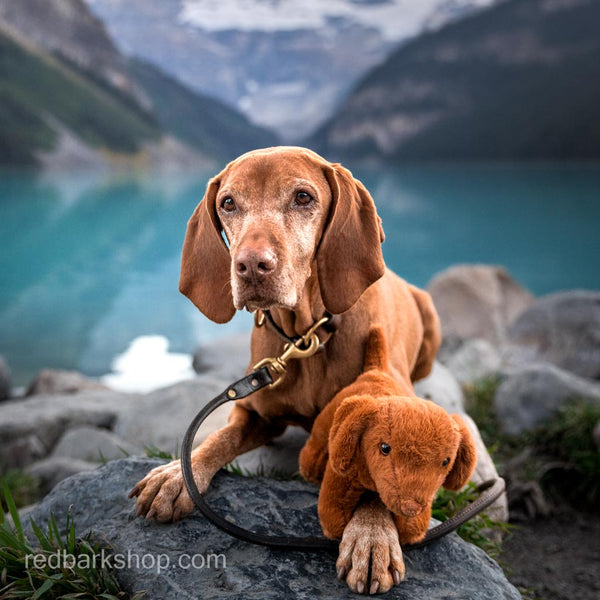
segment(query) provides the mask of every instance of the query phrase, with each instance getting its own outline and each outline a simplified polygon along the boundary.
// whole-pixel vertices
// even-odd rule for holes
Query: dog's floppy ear
[[[351,307],[369,286],[383,276],[385,269],[381,248],[384,237],[381,221],[377,214],[373,200],[363,184],[354,178],[348,170],[336,164],[323,168],[331,190],[332,198],[329,219],[324,231],[317,253],[317,260],[319,283],[323,301],[327,310],[334,314],[343,313]]]
[[[231,259],[226,245],[221,235],[221,226],[216,214],[215,202],[220,182],[220,175],[209,181],[204,198],[196,208],[188,223],[182,253],[179,289],[207,317],[216,323],[224,323],[229,321],[235,313],[231,289],[230,272]]]
[[[330,464],[334,471],[345,476],[351,476],[358,473],[359,463],[359,446],[362,435],[369,424],[376,409],[371,397],[367,396],[355,396],[345,399],[336,410],[329,436],[329,458]]]
[[[477,460],[477,453],[475,443],[472,435],[462,418],[456,414],[452,414],[451,417],[458,425],[460,436],[460,442],[455,461],[443,484],[444,488],[455,491],[463,487],[469,480],[475,468]]]

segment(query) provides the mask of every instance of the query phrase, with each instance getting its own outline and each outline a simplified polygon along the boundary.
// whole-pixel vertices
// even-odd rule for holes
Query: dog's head
[[[248,153],[235,160],[209,182],[203,201],[199,204],[189,221],[182,254],[180,289],[208,318],[221,323],[230,320],[236,310],[279,307],[294,309],[300,301],[311,273],[316,267],[321,295],[326,308],[334,314],[342,313],[352,306],[368,286],[384,274],[384,266],[380,245],[383,240],[383,232],[371,197],[362,184],[340,165],[330,163],[310,150],[293,147],[276,147]]]
[[[451,490],[458,490],[468,482],[476,464],[476,449],[473,437],[460,415],[448,415],[443,409],[432,402],[412,397],[391,397],[377,398],[359,396],[349,398],[342,403],[336,413],[329,440],[329,454],[332,468],[339,473],[359,480],[365,487],[377,491],[385,505],[395,514],[414,517],[430,509],[437,490],[442,486]]]

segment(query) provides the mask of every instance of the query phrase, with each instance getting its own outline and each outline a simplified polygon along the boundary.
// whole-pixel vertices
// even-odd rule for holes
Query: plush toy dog
[[[375,326],[370,330],[366,346],[363,372],[354,383],[340,391],[315,420],[311,434],[300,455],[300,471],[304,478],[315,483],[322,481],[318,504],[318,513],[324,533],[329,538],[340,538],[362,495],[369,490],[377,493],[394,516],[401,544],[415,543],[423,538],[428,528],[434,496],[441,486],[451,490],[458,490],[468,482],[476,464],[476,448],[472,437],[460,415],[449,415],[440,407],[432,402],[416,397],[410,383],[403,386],[389,374],[387,344],[381,327]]]

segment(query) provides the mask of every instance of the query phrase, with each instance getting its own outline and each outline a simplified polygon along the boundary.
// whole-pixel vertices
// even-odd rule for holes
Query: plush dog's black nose
[[[277,265],[277,261],[275,255],[267,248],[260,248],[246,247],[239,250],[235,262],[236,274],[243,279],[250,280],[254,279],[256,280],[265,278],[274,272]]]

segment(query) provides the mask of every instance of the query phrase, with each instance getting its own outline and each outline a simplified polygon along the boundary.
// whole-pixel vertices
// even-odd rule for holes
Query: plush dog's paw
[[[357,508],[351,520],[345,528],[340,546],[339,556],[336,565],[338,577],[345,580],[352,591],[362,594],[373,594],[386,592],[394,585],[400,583],[404,577],[405,567],[396,527],[390,514],[380,501],[376,500]]]
[[[160,522],[177,521],[190,513],[194,506],[192,501],[185,487],[180,461],[176,460],[151,470],[143,479],[136,484],[129,494],[130,499],[137,496],[136,507],[136,514],[150,520],[154,519]],[[211,481],[194,470],[196,482],[201,493],[205,491]]]
[[[323,478],[328,458],[326,449],[319,449],[310,444],[310,437],[299,455],[299,470],[301,475],[305,480],[315,484],[319,484]]]

